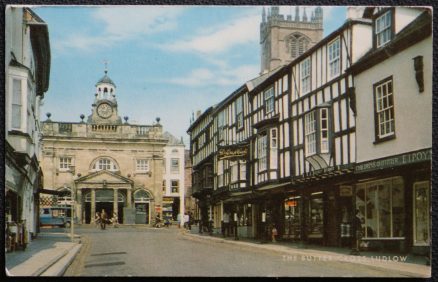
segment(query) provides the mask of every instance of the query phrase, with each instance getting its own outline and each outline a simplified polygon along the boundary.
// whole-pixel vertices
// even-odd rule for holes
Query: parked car
[[[50,226],[69,227],[71,223],[71,208],[69,207],[49,207],[45,208],[41,208],[40,211],[40,225],[43,226]]]

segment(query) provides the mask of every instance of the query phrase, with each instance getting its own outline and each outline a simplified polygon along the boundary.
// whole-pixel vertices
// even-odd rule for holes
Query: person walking
[[[96,229],[100,224],[101,218],[100,215],[100,214],[101,213],[97,212],[95,214],[94,220]]]
[[[273,224],[271,232],[272,242],[275,243],[276,241],[276,237],[278,234],[278,232],[276,228],[275,224]]]
[[[224,237],[230,236],[229,235],[229,222],[230,220],[228,212],[225,212],[223,216],[224,232]]]
[[[102,209],[102,211],[100,217],[100,225],[102,230],[105,230],[106,229],[106,225],[108,218],[108,216],[105,210],[106,209]]]
[[[114,212],[112,217],[111,222],[112,223],[114,228],[117,228],[118,226],[118,217],[117,213]]]

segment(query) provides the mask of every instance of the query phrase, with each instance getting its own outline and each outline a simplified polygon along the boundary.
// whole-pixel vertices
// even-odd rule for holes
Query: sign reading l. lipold
[[[427,161],[431,161],[432,155],[432,149],[425,149],[427,150],[422,150],[399,155],[381,159],[366,162],[356,165],[355,172],[358,173],[376,170],[392,167],[396,167],[398,166],[412,164]]]
[[[246,144],[242,145],[222,146],[219,147],[218,152],[218,158],[219,160],[228,159],[246,159],[248,155],[248,146],[249,145]]]

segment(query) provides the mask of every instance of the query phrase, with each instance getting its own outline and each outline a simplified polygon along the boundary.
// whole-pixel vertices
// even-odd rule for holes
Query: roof
[[[170,145],[184,145],[184,143],[179,139],[174,136],[170,133],[166,131],[166,132],[163,133],[164,138],[169,140],[167,144]]]
[[[350,68],[353,74],[357,74],[370,68],[388,58],[417,43],[431,35],[432,29],[432,17],[428,9],[417,17],[417,18],[399,32],[395,36],[388,44],[376,49],[372,49],[368,52],[354,64]]]
[[[110,84],[114,86],[115,88],[116,86],[115,84],[107,74],[107,71],[105,71],[105,75],[96,83],[96,87],[98,84],[105,83]]]
[[[190,126],[187,131],[187,133],[190,133],[193,128],[198,125],[200,121],[204,119],[208,114],[212,112],[212,111],[215,107],[216,106],[211,106],[200,115]]]

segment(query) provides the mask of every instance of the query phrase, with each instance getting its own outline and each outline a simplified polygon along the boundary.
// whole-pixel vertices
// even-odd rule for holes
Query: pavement
[[[359,265],[364,265],[376,268],[382,268],[386,270],[393,270],[405,274],[409,276],[426,278],[431,277],[431,267],[426,257],[406,254],[383,252],[362,252],[358,255],[350,255],[351,250],[347,248],[326,247],[315,245],[304,245],[292,242],[278,241],[274,243],[270,242],[261,242],[253,239],[241,238],[237,240],[233,237],[224,237],[218,234],[210,235],[207,233],[200,234],[195,231],[182,230],[181,232],[186,238],[198,241],[222,243],[232,244],[244,248],[254,248],[267,251],[271,253],[281,254],[286,261],[337,261]]]
[[[76,235],[74,237],[74,242],[71,241],[69,233],[62,229],[59,229],[55,231],[43,229],[42,230],[35,239],[30,242],[24,251],[16,251],[5,254],[5,259],[6,275],[11,276],[62,276],[81,248],[80,236]]]

